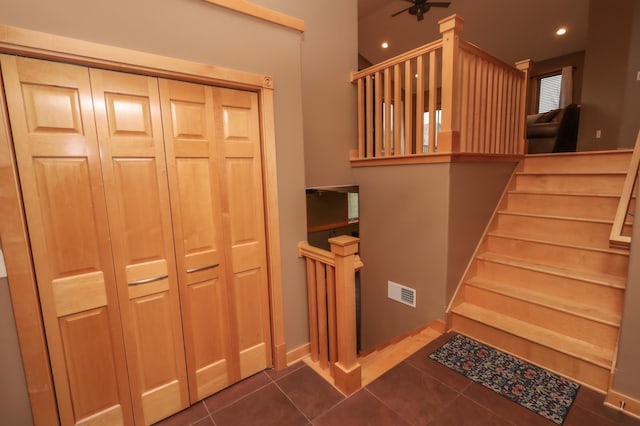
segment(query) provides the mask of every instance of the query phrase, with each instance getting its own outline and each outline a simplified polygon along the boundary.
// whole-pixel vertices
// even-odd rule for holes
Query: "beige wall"
[[[437,319],[443,320],[445,308],[456,287],[481,236],[514,167],[513,163],[501,164],[433,164],[359,168],[353,171],[360,193],[360,252],[364,265],[361,277],[362,349],[369,349]],[[388,280],[416,289],[416,309],[387,299]]]
[[[448,304],[485,230],[516,164],[512,163],[458,163],[451,166],[449,209],[449,237],[446,291],[446,303]]]
[[[433,164],[358,168],[354,170],[354,176],[359,188],[360,224],[360,254],[364,264],[361,274],[362,349],[366,350],[434,320],[443,318],[447,269],[447,247],[449,200],[449,164]],[[416,289],[416,309],[387,298],[387,280]]]
[[[637,78],[640,70],[640,2],[636,2],[634,10],[631,40],[629,47],[629,64],[625,80],[626,84],[624,106],[622,113],[622,126],[620,136],[620,146],[627,147],[632,147],[640,129],[640,82]]]
[[[9,425],[26,426],[33,424],[28,397],[22,362],[19,351],[14,319],[3,256],[0,249],[0,348],[0,403],[0,415],[2,419],[0,423]]]
[[[630,264],[628,276],[619,345],[618,356],[612,388],[622,394],[640,401],[640,369],[638,365],[640,358],[640,341],[637,336],[640,329],[640,311],[638,307],[640,300],[640,226],[635,225],[633,229],[632,238],[633,242],[630,253]],[[637,200],[636,212],[640,205]]]
[[[624,104],[627,85],[631,29],[635,8],[639,7],[637,0],[617,0],[613,8],[609,0],[590,0],[589,31],[587,37],[581,114],[577,150],[582,151],[608,149],[629,146],[633,143],[621,140],[622,109]],[[601,130],[601,139],[596,139],[596,130]]]

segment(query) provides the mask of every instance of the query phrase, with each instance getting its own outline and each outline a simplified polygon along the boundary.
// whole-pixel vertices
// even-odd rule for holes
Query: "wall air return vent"
[[[392,281],[388,281],[388,298],[415,308],[416,306],[416,290],[399,284]]]

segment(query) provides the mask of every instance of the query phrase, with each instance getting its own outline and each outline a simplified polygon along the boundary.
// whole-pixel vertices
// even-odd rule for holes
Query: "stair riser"
[[[563,353],[548,347],[539,345],[535,343],[464,317],[455,314],[451,316],[451,326],[453,330],[477,340],[484,342],[505,352],[509,353],[564,376],[602,391],[607,391],[609,382],[609,368],[604,368]]]
[[[549,274],[543,272],[515,267],[498,263],[477,259],[476,275],[481,278],[513,285],[524,289],[531,290],[546,294],[552,294],[562,299],[568,299],[579,300],[586,305],[596,307],[607,312],[621,312],[624,298],[624,290],[617,288],[595,284],[566,277]]]
[[[492,236],[488,236],[485,246],[489,251],[506,256],[516,257],[524,260],[561,267],[572,268],[583,271],[620,276],[626,276],[628,265],[628,256],[620,254],[587,250],[575,247],[570,247],[551,245],[540,243]]]
[[[579,193],[600,194],[621,194],[625,178],[624,174],[582,175],[559,175],[549,174],[539,175],[519,174],[516,178],[515,190],[522,191],[557,192]]]
[[[597,322],[553,309],[506,296],[465,284],[463,297],[476,305],[528,323],[594,344],[613,350],[617,341],[618,328]]]
[[[515,212],[550,215],[590,219],[611,220],[615,217],[619,199],[615,197],[594,197],[583,195],[562,195],[518,193],[513,192],[508,194],[506,208],[506,210]]]
[[[622,152],[603,153],[586,155],[564,155],[536,156],[528,156],[524,164],[524,170],[531,172],[557,172],[561,171],[568,172],[587,172],[592,173],[598,171],[628,171],[632,153],[630,151]]]
[[[612,223],[591,222],[571,220],[540,217],[514,215],[499,213],[496,230],[501,234],[505,234],[522,237],[562,243],[607,249],[609,246],[609,238],[612,226]]]

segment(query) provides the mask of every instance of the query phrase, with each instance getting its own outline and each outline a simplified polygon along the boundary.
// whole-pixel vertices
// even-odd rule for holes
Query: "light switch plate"
[[[5,264],[3,254],[1,249],[0,252],[0,278],[6,277],[7,276]]]

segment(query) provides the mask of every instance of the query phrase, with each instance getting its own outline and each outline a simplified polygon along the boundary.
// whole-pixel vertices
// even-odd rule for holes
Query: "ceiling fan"
[[[405,0],[414,4],[412,6],[408,7],[397,12],[391,15],[394,17],[406,11],[410,14],[416,16],[418,21],[424,20],[424,13],[428,12],[431,7],[448,7],[450,4],[450,2],[431,2],[427,0]]]

